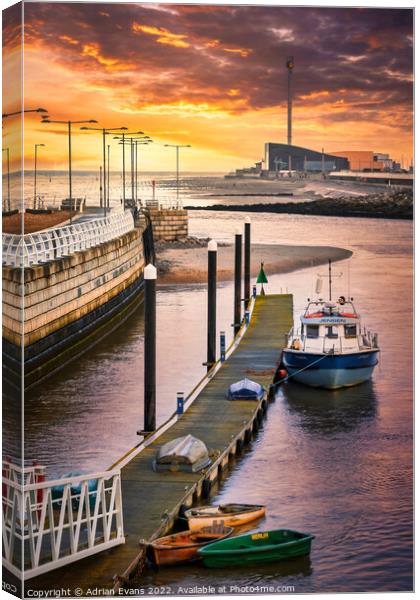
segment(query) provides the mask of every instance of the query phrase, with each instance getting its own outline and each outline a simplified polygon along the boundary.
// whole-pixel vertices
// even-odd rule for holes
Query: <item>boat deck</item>
[[[108,589],[113,588],[113,575],[127,575],[138,564],[140,551],[139,540],[152,538],[167,532],[173,523],[181,505],[190,505],[198,498],[205,495],[206,485],[211,487],[223,468],[228,465],[229,458],[249,440],[252,429],[260,420],[267,401],[227,401],[226,392],[230,384],[246,376],[257,381],[268,388],[272,382],[279,359],[285,335],[292,325],[293,299],[291,294],[257,296],[251,322],[237,348],[200,393],[191,406],[179,420],[149,446],[126,464],[121,470],[124,523],[126,543],[28,581],[26,588],[36,589],[79,588],[84,591],[95,588]],[[216,460],[206,473],[170,472],[153,472],[152,463],[160,447],[169,441],[190,433],[204,442]]]

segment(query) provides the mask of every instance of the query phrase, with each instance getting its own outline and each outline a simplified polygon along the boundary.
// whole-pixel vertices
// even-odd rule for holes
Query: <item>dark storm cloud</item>
[[[2,45],[3,49],[10,48],[22,44],[22,6],[21,2],[7,8],[2,11]]]
[[[145,102],[171,102],[180,99],[213,102],[228,100],[227,106],[232,112],[276,106],[286,100],[286,77],[285,60],[287,55],[295,56],[294,92],[296,105],[332,102],[338,95],[346,101],[362,103],[355,109],[360,116],[373,109],[384,110],[403,104],[411,111],[412,87],[412,56],[413,14],[411,9],[298,8],[284,7],[163,5],[83,4],[30,3],[25,6],[25,29],[28,43],[52,48],[61,62],[94,77],[96,82],[117,88],[129,85],[133,93],[131,101],[139,106]]]

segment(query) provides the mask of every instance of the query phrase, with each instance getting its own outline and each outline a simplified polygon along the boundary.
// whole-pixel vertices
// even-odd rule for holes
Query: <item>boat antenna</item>
[[[329,268],[329,300],[331,303],[332,299],[332,272],[331,263],[331,259],[328,260]]]
[[[350,299],[351,292],[350,275],[350,258],[348,261],[348,294],[348,299]]]
[[[332,278],[335,277],[340,277],[344,274],[341,272],[333,275],[332,272],[332,260],[328,259],[328,275],[318,274],[319,279],[320,278],[324,278],[328,277],[329,283],[329,300],[331,303],[332,299]]]

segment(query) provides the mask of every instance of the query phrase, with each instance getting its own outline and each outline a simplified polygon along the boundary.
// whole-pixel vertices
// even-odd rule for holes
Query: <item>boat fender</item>
[[[295,350],[301,350],[301,344],[299,339],[294,339],[292,342],[291,348]]]

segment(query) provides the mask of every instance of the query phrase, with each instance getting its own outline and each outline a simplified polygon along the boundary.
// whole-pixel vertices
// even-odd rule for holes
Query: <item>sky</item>
[[[287,142],[287,56],[294,56],[293,87],[293,144],[327,152],[351,150],[370,150],[387,153],[408,165],[412,157],[413,16],[411,9],[347,8],[214,5],[31,2],[24,5],[24,108],[45,107],[53,120],[98,120],[96,127],[127,127],[132,131],[145,131],[155,142],[140,147],[140,168],[144,170],[173,170],[176,152],[163,144],[191,144],[180,152],[183,170],[224,172],[250,165],[264,157],[264,142]],[[40,114],[28,114],[25,118],[25,167],[33,168],[34,143],[45,143],[39,150],[39,168],[67,169],[67,126],[40,123]],[[73,167],[79,169],[99,169],[102,159],[101,133],[82,131],[75,124],[72,129]],[[9,83],[18,69],[20,37],[15,18],[3,23],[3,66]],[[108,135],[111,152],[111,169],[120,167],[121,147]],[[18,97],[8,88],[2,112],[19,109]],[[3,127],[4,144],[13,137],[13,119],[6,119]]]

